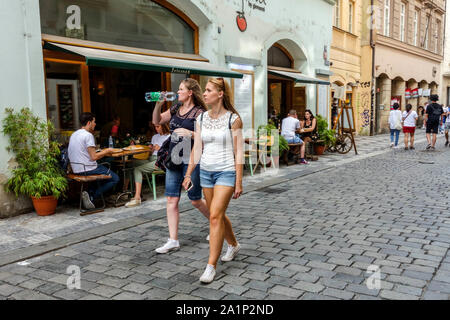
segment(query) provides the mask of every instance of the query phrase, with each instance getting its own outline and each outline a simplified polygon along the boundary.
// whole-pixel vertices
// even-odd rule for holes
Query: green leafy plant
[[[276,133],[274,136],[274,145],[279,145],[279,153],[282,154],[282,152],[289,149],[288,143],[286,139],[278,133],[278,129],[272,124],[270,123],[266,125],[260,125],[258,128],[257,133],[257,137],[259,140],[260,136],[266,136],[271,139],[272,133]]]
[[[317,122],[317,130],[319,138],[319,142],[318,140],[317,143],[323,142],[322,143],[327,146],[333,145],[336,141],[335,134],[334,130],[328,129],[328,123],[326,119],[319,115],[316,116]]]
[[[58,164],[58,156],[60,155],[59,144],[55,141],[51,141],[54,131],[53,125],[49,121],[45,121],[33,114],[29,108],[23,108],[18,112],[14,112],[13,108],[6,108],[6,117],[2,120],[3,128],[2,133],[9,137],[9,145],[6,150],[15,154],[15,160],[18,166],[12,170],[12,176],[6,183],[5,188],[7,192],[13,192],[17,196],[21,194],[38,198],[45,196],[52,195],[57,199],[62,196],[67,188],[67,181],[63,173]]]

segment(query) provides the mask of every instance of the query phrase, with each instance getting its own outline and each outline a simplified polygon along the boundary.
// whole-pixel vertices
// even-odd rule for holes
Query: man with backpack
[[[438,95],[434,94],[430,96],[431,103],[427,105],[425,117],[426,125],[426,135],[428,143],[427,150],[434,150],[436,142],[439,126],[442,125],[442,117],[444,114],[443,106],[437,103],[439,99]],[[431,134],[433,135],[431,138]]]

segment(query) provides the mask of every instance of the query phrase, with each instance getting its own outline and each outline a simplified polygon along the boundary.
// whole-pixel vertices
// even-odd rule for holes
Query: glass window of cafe
[[[183,75],[148,71],[86,66],[84,60],[66,53],[51,52],[44,50],[48,108],[48,117],[62,135],[66,135],[66,140],[70,133],[79,128],[78,117],[81,112],[89,111],[95,114],[98,143],[105,144],[104,129],[111,125],[114,116],[120,117],[120,133],[124,135],[128,133],[135,137],[151,134],[152,128],[149,128],[155,103],[145,102],[145,92],[167,90],[177,91],[179,82],[187,76]],[[195,30],[177,15],[154,1],[144,0],[40,0],[41,33],[66,37],[69,44],[72,38],[131,47],[180,53],[195,53]],[[68,27],[70,24],[79,24],[78,28]],[[83,67],[86,74],[83,78]]]

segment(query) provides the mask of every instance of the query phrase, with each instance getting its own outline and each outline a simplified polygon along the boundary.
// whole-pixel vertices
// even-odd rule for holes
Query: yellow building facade
[[[333,74],[331,77],[331,114],[335,116],[339,109],[335,108],[337,101],[336,97],[340,97],[349,102],[353,108],[353,125],[356,130],[356,134],[370,135],[371,96],[372,78],[372,50],[370,44],[370,12],[367,11],[370,6],[370,0],[335,0],[335,4],[333,18],[333,28],[332,41],[330,53],[331,70]]]

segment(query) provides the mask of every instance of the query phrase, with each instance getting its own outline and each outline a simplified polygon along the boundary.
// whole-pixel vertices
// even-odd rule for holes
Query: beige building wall
[[[353,109],[353,116],[356,132],[359,132],[364,122],[364,118],[361,118],[360,114],[362,109],[361,96],[361,64],[362,54],[361,41],[363,14],[362,0],[337,0],[335,6],[333,20],[333,31],[330,58],[332,65],[330,69],[333,73],[330,79],[334,85],[346,87],[347,95],[351,97]]]
[[[375,70],[377,98],[376,107],[376,133],[388,132],[388,118],[390,110],[391,98],[395,96],[401,96],[402,110],[407,103],[411,103],[415,109],[428,101],[427,96],[413,99],[405,99],[404,89],[415,88],[432,89],[432,92],[440,92],[441,78],[441,63],[443,59],[443,46],[445,15],[445,0],[376,0],[375,2],[378,7],[376,14],[377,23],[375,51]]]

